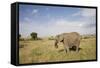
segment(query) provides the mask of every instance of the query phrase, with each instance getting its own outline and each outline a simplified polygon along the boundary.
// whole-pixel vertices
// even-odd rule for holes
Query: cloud
[[[30,22],[30,18],[26,17],[24,17],[24,19],[26,22]]]
[[[91,8],[87,9],[89,8],[84,8],[82,9],[76,13],[75,13],[71,16],[78,16],[89,17],[97,15],[96,14],[95,15],[96,11],[95,9],[89,9]]]
[[[59,26],[64,27],[70,27],[68,26],[76,27],[80,27],[84,24],[80,24],[83,22],[74,21],[76,22],[71,21],[61,20],[58,21],[54,24],[58,26],[61,27]]]
[[[33,9],[32,12],[33,15],[38,13],[38,9]]]
[[[67,21],[63,19],[57,19],[59,20],[50,21],[46,22],[48,23],[42,24],[35,22],[35,21],[30,23],[30,22],[25,23],[24,21],[24,23],[20,23],[20,33],[25,37],[29,36],[31,32],[36,32],[39,34],[37,35],[41,37],[48,36],[52,36],[53,35],[54,36],[61,33],[64,33],[67,32],[65,33],[70,32],[79,32],[81,34],[91,34],[95,32],[95,24],[87,24],[86,22],[76,21]]]
[[[95,9],[86,9],[86,8],[82,10],[82,16],[88,17],[89,15],[89,17],[97,15],[96,14],[95,15],[96,11]]]

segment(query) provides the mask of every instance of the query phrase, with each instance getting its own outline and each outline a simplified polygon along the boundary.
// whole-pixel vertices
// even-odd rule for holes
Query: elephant
[[[58,45],[56,45],[60,42],[62,42],[64,46],[64,51],[65,49],[66,53],[70,51],[70,47],[71,49],[74,45],[75,49],[75,51],[78,52],[79,51],[79,47],[81,38],[80,34],[76,32],[71,32],[69,33],[61,33],[63,34],[56,35],[55,40],[55,48],[58,48]]]

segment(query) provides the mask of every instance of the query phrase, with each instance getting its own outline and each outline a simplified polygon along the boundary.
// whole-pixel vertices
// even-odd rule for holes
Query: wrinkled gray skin
[[[58,48],[58,45],[56,45],[60,42],[62,42],[64,46],[64,48],[67,54],[68,51],[69,53],[69,48],[72,48],[74,45],[76,48],[76,52],[80,51],[79,50],[80,41],[80,37],[79,33],[75,32],[70,32],[72,33],[64,33],[56,36],[55,39],[55,47]]]

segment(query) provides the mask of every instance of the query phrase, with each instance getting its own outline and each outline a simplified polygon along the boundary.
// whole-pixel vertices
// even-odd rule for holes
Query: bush
[[[21,41],[25,41],[25,39],[23,38],[18,39]]]
[[[37,40],[37,33],[33,32],[29,35],[31,35],[31,37],[33,40]]]
[[[55,40],[56,39],[52,36],[47,39],[51,40]]]
[[[90,37],[85,36],[84,39],[88,39]]]

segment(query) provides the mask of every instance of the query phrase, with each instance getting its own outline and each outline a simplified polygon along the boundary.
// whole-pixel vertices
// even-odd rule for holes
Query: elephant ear
[[[56,35],[55,40],[59,41],[57,40],[59,40],[59,35]]]
[[[59,36],[59,41],[62,42],[63,42],[64,38],[63,34],[62,34],[60,35]]]

